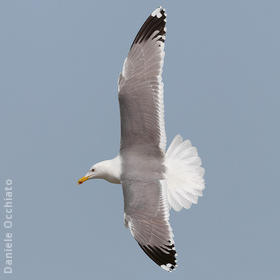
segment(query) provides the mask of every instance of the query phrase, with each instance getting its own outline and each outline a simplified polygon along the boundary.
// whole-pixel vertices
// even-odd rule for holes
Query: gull
[[[119,153],[115,158],[94,164],[85,175],[77,182],[80,184],[90,179],[104,179],[115,184],[122,184],[124,203],[124,223],[145,253],[158,265],[168,271],[172,271],[177,265],[176,258],[177,254],[174,244],[174,236],[169,221],[169,213],[171,208],[178,212],[183,208],[189,209],[192,204],[196,204],[205,187],[203,176],[205,171],[201,166],[201,161],[196,149],[189,140],[185,140],[179,135],[175,136],[166,152],[166,135],[165,131],[163,93],[162,71],[165,52],[164,48],[166,32],[166,10],[160,7],[152,12],[140,29],[132,44],[127,57],[124,62],[118,83],[118,95],[120,108],[121,126],[121,140]]]

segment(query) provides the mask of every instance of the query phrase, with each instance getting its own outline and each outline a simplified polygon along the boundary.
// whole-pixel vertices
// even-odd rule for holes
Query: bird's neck
[[[118,156],[110,160],[106,160],[102,162],[102,166],[103,165],[105,170],[104,175],[104,179],[112,183],[116,184],[120,184],[121,168],[121,162],[119,154]]]

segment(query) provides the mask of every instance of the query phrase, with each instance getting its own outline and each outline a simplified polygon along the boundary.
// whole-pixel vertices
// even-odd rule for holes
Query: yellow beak
[[[86,177],[82,177],[82,178],[78,180],[78,184],[81,184],[89,179],[89,176],[84,176]]]

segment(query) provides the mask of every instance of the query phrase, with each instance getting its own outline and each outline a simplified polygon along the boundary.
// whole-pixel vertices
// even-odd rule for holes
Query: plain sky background
[[[64,279],[190,279],[194,280],[255,279],[280,280],[279,264],[280,254],[279,238],[280,234],[279,216],[280,212],[279,154],[280,58],[280,2],[251,0],[125,1],[82,1],[64,0],[32,1],[0,0],[0,117],[1,121],[0,182],[3,187],[7,178],[14,180],[14,237],[14,275],[2,275],[3,255],[1,254],[1,279],[31,280]],[[161,4],[167,11],[167,37],[164,73],[166,122],[168,144],[177,133],[191,140],[198,150],[206,170],[206,190],[198,205],[178,213],[172,212],[171,218],[180,265],[172,275],[160,269],[144,254],[123,224],[123,202],[121,186],[113,185],[101,180],[90,181],[78,187],[76,182],[94,162],[114,157],[118,153],[120,137],[119,107],[117,96],[117,79],[134,36],[149,14]],[[1,252],[3,248],[3,215],[1,214]]]

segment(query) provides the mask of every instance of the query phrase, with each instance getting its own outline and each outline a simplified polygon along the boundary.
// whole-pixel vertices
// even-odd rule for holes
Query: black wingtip
[[[139,245],[148,256],[157,264],[162,268],[170,272],[174,270],[177,266],[176,259],[176,251],[174,245],[174,244],[167,246],[163,249],[161,247],[157,247],[149,245],[142,245],[138,242]]]
[[[147,19],[140,29],[133,42],[131,47],[135,44],[147,41],[155,31],[159,31],[158,32],[154,37],[158,37],[158,41],[160,41],[164,42],[165,40],[166,28],[165,29],[166,23],[166,14],[165,10],[161,7],[155,9]]]

